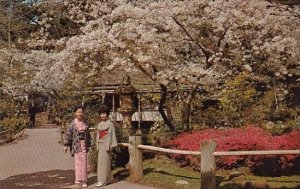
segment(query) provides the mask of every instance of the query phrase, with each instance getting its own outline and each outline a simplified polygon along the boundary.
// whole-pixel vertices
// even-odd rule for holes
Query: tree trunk
[[[8,25],[9,23],[8,28],[8,45],[10,53],[11,53],[11,46],[12,48],[11,41],[11,19],[9,16],[8,21],[9,22]],[[8,62],[8,73],[11,74],[12,59],[12,55],[10,55],[10,60]]]
[[[161,96],[159,105],[158,110],[163,119],[165,123],[169,128],[171,131],[175,131],[175,127],[169,118],[168,118],[163,109],[163,107],[166,101],[167,95],[167,87],[165,85],[161,84],[159,84],[161,89]],[[137,63],[134,65],[140,70],[147,76],[156,83],[157,83],[157,80],[141,66]],[[156,73],[158,72],[158,69],[154,66],[152,66],[153,72]],[[135,61],[133,62],[138,62],[133,58],[131,59]]]
[[[183,104],[182,111],[181,109],[182,113],[182,128],[184,131],[188,131],[190,130],[189,126],[190,110],[190,104],[189,104],[185,102]]]
[[[11,32],[10,31],[8,32],[8,46],[10,51],[12,46],[11,44]],[[10,23],[9,23],[9,26],[10,26]],[[10,30],[10,29],[9,30]]]
[[[167,87],[164,85],[160,84],[161,92],[161,96],[159,105],[158,110],[162,117],[165,123],[169,128],[171,131],[175,131],[175,127],[171,121],[167,116],[164,111],[163,107],[166,101],[167,95]]]
[[[189,124],[190,120],[189,122],[191,111],[191,105],[193,98],[194,100],[195,93],[197,89],[199,86],[199,84],[195,84],[197,85],[194,85],[192,89],[189,93],[187,97],[187,99],[186,97],[184,101],[183,99],[182,116],[182,127],[184,131],[188,131],[190,130],[190,126]]]

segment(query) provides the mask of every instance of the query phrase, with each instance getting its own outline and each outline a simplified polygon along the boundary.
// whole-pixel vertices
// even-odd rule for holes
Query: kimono
[[[106,184],[110,183],[112,179],[111,168],[111,152],[112,148],[118,145],[117,143],[114,125],[110,120],[105,120],[107,121],[101,122],[99,123],[96,128],[97,133],[96,140],[96,146],[98,153],[97,177],[98,182],[101,182]]]
[[[64,136],[64,145],[70,147],[70,152],[72,156],[75,156],[75,180],[78,181],[82,181],[86,182],[87,180],[87,154],[91,145],[91,138],[88,125],[84,122],[80,122],[75,118],[70,124]]]

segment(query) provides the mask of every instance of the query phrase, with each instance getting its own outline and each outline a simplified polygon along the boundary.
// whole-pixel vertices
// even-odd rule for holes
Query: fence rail
[[[3,131],[0,132],[0,137],[3,136],[8,135],[8,137],[2,141],[0,141],[0,145],[3,142],[11,142],[15,139],[21,136],[24,132],[24,129],[28,126],[23,126],[18,129],[19,130],[14,131],[11,129],[10,129]]]
[[[0,135],[2,134],[5,134],[11,131],[9,130],[4,130],[6,131],[2,131],[1,130]]]
[[[1,131],[0,134],[1,139],[0,144],[4,143],[2,142],[12,141],[13,139],[13,134],[12,130],[4,130],[6,131]]]
[[[158,147],[151,146],[147,145],[142,145],[141,136],[129,136],[129,143],[119,143],[118,146],[124,147],[128,147],[130,157],[129,164],[130,179],[133,181],[140,181],[143,177],[142,154],[142,150],[149,150],[161,152],[178,154],[187,155],[194,155],[201,156],[201,189],[215,189],[216,187],[215,177],[216,167],[216,163],[215,156],[246,156],[269,155],[300,155],[300,150],[283,150],[245,151],[215,151],[216,147],[216,143],[213,141],[208,141],[201,143],[201,151],[195,151],[177,150]]]
[[[270,150],[268,151],[234,151],[214,152],[213,155],[216,156],[248,156],[265,155],[300,155],[300,150]]]
[[[263,151],[217,151],[212,154],[215,156],[247,156],[266,155],[300,155],[300,150],[267,150]],[[187,155],[201,155],[201,152],[199,151],[191,151],[183,150],[169,149],[165,148],[157,147],[146,145],[140,145],[136,146],[140,149],[147,150],[149,150],[161,152],[178,154]],[[120,143],[118,145],[123,147],[127,147],[130,145],[127,143]]]

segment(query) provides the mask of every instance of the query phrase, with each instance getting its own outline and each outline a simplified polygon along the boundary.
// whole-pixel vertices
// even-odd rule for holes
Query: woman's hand
[[[64,147],[64,152],[67,153],[68,149],[68,147]]]

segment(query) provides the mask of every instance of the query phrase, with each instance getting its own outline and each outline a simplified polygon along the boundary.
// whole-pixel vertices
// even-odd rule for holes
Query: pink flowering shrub
[[[200,148],[201,141],[212,140],[216,141],[217,147],[216,151],[244,151],[267,150],[294,150],[300,148],[300,131],[293,131],[287,134],[279,136],[273,136],[269,133],[261,128],[251,125],[243,128],[215,129],[207,129],[190,133],[185,133],[178,135],[163,146],[175,149],[198,151]],[[296,173],[299,166],[299,162],[300,156],[292,155],[277,155],[279,156],[270,155],[268,156],[226,156],[217,158],[217,163],[219,167],[226,168],[231,168],[243,166],[247,166],[251,168],[253,172],[262,175],[274,175]],[[173,155],[178,161],[182,160],[194,168],[199,169],[200,167],[200,158],[195,156],[191,156]]]

